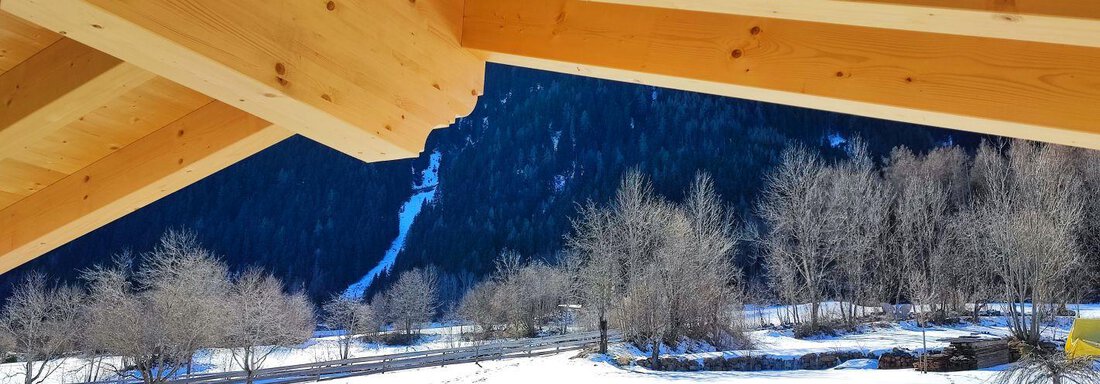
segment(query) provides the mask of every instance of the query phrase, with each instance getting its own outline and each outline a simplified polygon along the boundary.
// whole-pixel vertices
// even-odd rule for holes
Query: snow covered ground
[[[893,384],[926,383],[978,384],[987,383],[1004,367],[997,367],[975,371],[923,374],[914,370],[876,370],[873,361],[853,361],[831,370],[765,371],[753,372],[658,372],[639,367],[621,368],[595,357],[581,357],[575,352],[540,357],[457,365],[391,373],[335,381],[348,384],[369,383],[446,383],[450,384],[481,383],[605,383],[610,384],[693,383],[843,384],[862,383],[889,383]],[[748,351],[702,352],[685,355],[700,358],[718,355],[766,355],[774,357],[795,358],[810,353],[856,350],[880,354],[897,346],[919,351],[922,347],[922,330],[910,321],[879,327],[866,327],[857,333],[804,340],[793,338],[790,331],[762,330],[753,331],[750,336],[757,343],[757,349]],[[942,348],[949,344],[941,339],[970,335],[1007,335],[1003,321],[986,319],[979,325],[965,324],[955,327],[933,327],[926,329],[929,350]],[[1100,304],[1080,306],[1081,317],[1100,318]],[[1063,339],[1068,331],[1070,318],[1048,330],[1057,339]],[[642,357],[643,353],[627,346],[617,345],[611,352]],[[774,317],[779,308],[759,308],[757,316]],[[825,306],[831,310],[838,307],[834,302]]]
[[[868,361],[854,361],[835,369],[820,371],[705,372],[657,372],[638,367],[622,368],[594,356],[578,357],[577,351],[548,356],[456,365],[388,373],[334,381],[340,383],[539,383],[543,382],[568,383],[666,383],[689,382],[720,383],[870,383],[985,383],[998,372],[997,368],[979,371],[922,374],[913,370],[886,370],[862,369],[874,366]],[[876,326],[865,326],[858,332],[832,337],[821,337],[810,339],[794,339],[790,331],[765,329],[752,331],[750,336],[756,344],[756,349],[740,351],[707,351],[697,345],[689,351],[670,351],[675,354],[698,358],[720,355],[766,355],[778,358],[797,358],[805,354],[856,350],[878,354],[896,347],[920,350],[922,346],[921,329],[910,321]],[[355,357],[398,353],[414,350],[447,348],[470,345],[459,338],[465,327],[437,325],[424,331],[426,336],[423,342],[411,347],[359,344],[351,351]],[[298,347],[275,352],[265,366],[269,367],[337,359],[337,347],[334,334],[320,332],[316,338]],[[926,329],[929,349],[940,349],[948,344],[940,339],[976,334],[1003,335],[1007,333],[1002,319],[987,318],[980,324],[966,324],[950,327],[933,327]],[[228,350],[207,350],[196,357],[196,369],[206,372],[234,370]],[[86,373],[86,363],[78,359],[67,359],[64,367],[46,383],[80,382]],[[0,382],[22,382],[18,364],[1,364],[0,369]],[[1072,319],[1066,318],[1058,326],[1047,329],[1053,339],[1064,339]],[[644,357],[645,353],[627,345],[612,346],[612,354]],[[1100,318],[1100,304],[1079,306],[1082,317]],[[781,308],[759,308],[755,316],[770,317]],[[828,303],[825,308],[837,308],[836,303]]]
[[[831,384],[882,383],[898,384],[919,383],[932,383],[977,384],[986,382],[998,372],[992,370],[950,373],[934,373],[922,374],[913,370],[881,370],[837,369],[818,371],[705,372],[657,372],[639,368],[619,368],[606,362],[580,357],[574,352],[533,358],[522,358],[502,361],[482,362],[480,367],[474,364],[465,364],[398,372],[332,381],[344,384],[376,383],[380,384],[443,383],[452,384],[481,383],[488,384],[543,383],[579,383],[634,384],[667,383],[730,383],[793,384],[798,383]]]

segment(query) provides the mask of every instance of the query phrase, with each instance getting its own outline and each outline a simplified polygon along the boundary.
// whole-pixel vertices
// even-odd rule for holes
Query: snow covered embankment
[[[343,294],[346,297],[360,299],[375,278],[384,272],[389,272],[399,254],[404,248],[407,235],[415,219],[425,205],[434,201],[439,181],[438,174],[442,154],[436,150],[430,156],[430,162],[427,168],[422,171],[419,183],[414,182],[412,196],[404,203],[399,212],[399,221],[398,234],[379,263],[357,282],[348,287]]]

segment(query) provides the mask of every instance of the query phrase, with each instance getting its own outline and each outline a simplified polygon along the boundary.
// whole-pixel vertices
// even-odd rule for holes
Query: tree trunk
[[[815,332],[818,330],[818,313],[820,304],[815,297],[811,304],[810,323],[812,331]]]
[[[654,337],[651,343],[651,349],[652,347],[651,356],[652,365],[655,371],[660,369],[659,353],[660,351],[660,343],[659,338]]]
[[[926,315],[922,314],[920,317],[922,320],[921,323],[923,351],[921,357],[922,355],[922,373],[927,373],[927,358],[928,354],[926,333],[927,321],[922,319],[925,319]]]
[[[142,377],[144,384],[154,384],[155,380],[149,365],[144,362],[140,368],[139,367]]]
[[[253,365],[251,361],[252,356],[251,352],[251,348],[246,347],[244,353],[244,357],[243,361],[244,365],[243,369],[245,370],[246,374],[246,384],[252,384],[254,380],[254,369]]]
[[[603,354],[607,354],[608,342],[608,324],[605,318],[601,317],[599,321],[600,334],[599,349],[599,353]]]

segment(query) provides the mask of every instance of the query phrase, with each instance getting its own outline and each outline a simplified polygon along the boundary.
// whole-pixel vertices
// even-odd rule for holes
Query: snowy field
[[[661,383],[693,382],[720,383],[732,382],[745,383],[767,382],[772,383],[985,383],[998,372],[997,368],[979,371],[922,374],[913,370],[867,370],[862,361],[852,361],[839,368],[828,370],[767,371],[755,372],[657,372],[638,367],[621,368],[596,356],[579,357],[576,351],[547,356],[446,366],[388,373],[333,381],[339,383],[494,383],[540,382]],[[717,356],[760,355],[793,359],[809,353],[855,351],[877,354],[899,347],[917,351],[922,348],[922,331],[911,321],[862,327],[858,332],[831,337],[797,339],[787,330],[756,330],[749,333],[756,346],[754,350],[732,351],[714,351],[698,345],[664,352],[694,358]],[[397,353],[418,350],[447,348],[471,345],[460,340],[462,326],[437,326],[425,330],[426,340],[412,347],[363,344],[353,347],[352,355],[356,357]],[[338,359],[335,336],[319,334],[316,338],[298,347],[279,351],[269,358],[266,367],[333,360]],[[987,317],[981,324],[965,324],[949,327],[931,327],[926,330],[929,349],[940,349],[948,344],[941,339],[969,335],[1003,335],[1007,333],[1002,320]],[[195,370],[203,372],[235,370],[228,350],[207,350],[196,356]],[[88,363],[79,359],[69,359],[46,383],[64,383],[81,382],[87,373]],[[1,364],[0,382],[22,382],[18,364]],[[642,358],[647,354],[628,345],[618,344],[611,347],[612,355]],[[782,308],[760,308],[747,314],[751,321],[773,318]],[[1065,318],[1057,326],[1047,329],[1051,338],[1064,339],[1072,319]],[[1082,317],[1100,318],[1100,304],[1079,306]],[[836,310],[836,303],[827,303],[826,310]]]
[[[913,370],[869,370],[837,369],[818,371],[705,372],[658,372],[637,368],[620,369],[609,363],[583,358],[576,358],[576,352],[533,358],[525,358],[481,363],[480,367],[474,364],[465,364],[390,373],[343,380],[337,380],[332,382],[349,384],[370,383],[404,384],[411,383],[446,383],[450,384],[481,383],[487,384],[544,383],[605,383],[609,384],[688,383],[797,383],[836,384],[875,383],[888,384],[923,383],[949,383],[962,384],[987,382],[997,371],[978,371],[951,373],[934,373],[922,374]]]
[[[637,367],[622,368],[593,357],[581,357],[575,352],[541,357],[516,359],[430,368],[334,381],[338,383],[441,383],[455,384],[474,383],[609,383],[647,384],[652,383],[773,383],[794,384],[803,383],[826,384],[879,383],[885,384],[936,383],[969,384],[988,383],[1003,367],[975,371],[923,374],[915,370],[876,370],[872,361],[851,361],[837,368],[826,370],[766,371],[750,372],[659,372]],[[747,351],[703,352],[685,355],[700,358],[718,355],[766,355],[776,357],[794,358],[810,353],[856,350],[878,354],[897,347],[919,350],[923,347],[921,330],[911,321],[880,327],[866,327],[857,333],[803,340],[793,338],[789,331],[757,330],[750,334],[758,349]],[[949,344],[941,339],[970,335],[1007,335],[1003,321],[984,320],[980,325],[964,324],[957,327],[931,327],[926,329],[929,350],[942,348]],[[1064,339],[1072,320],[1066,319],[1048,330],[1055,339]],[[1100,304],[1079,306],[1082,317],[1100,318]],[[610,352],[644,357],[641,351],[618,344]],[[778,307],[758,310],[758,316],[768,316],[774,319]],[[825,308],[835,310],[835,302]]]

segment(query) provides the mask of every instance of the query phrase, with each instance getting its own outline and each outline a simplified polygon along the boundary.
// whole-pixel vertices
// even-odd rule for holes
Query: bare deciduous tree
[[[837,265],[838,281],[837,294],[842,306],[841,314],[850,325],[855,323],[857,305],[878,298],[874,276],[884,269],[892,267],[883,261],[888,252],[887,242],[892,194],[876,170],[866,146],[860,139],[854,139],[849,145],[850,158],[833,167],[831,179],[831,209],[838,217],[836,231],[829,232],[836,237],[842,256]],[[842,308],[846,302],[848,308]]]
[[[800,147],[792,147],[784,151],[780,165],[765,177],[765,185],[758,208],[759,216],[768,224],[762,245],[765,251],[765,262],[772,282],[782,299],[790,303],[808,302],[810,306],[809,328],[811,332],[819,328],[820,304],[827,296],[834,276],[830,271],[841,256],[840,245],[834,232],[839,228],[840,217],[830,208],[831,202],[829,198],[831,181],[826,166],[819,157]]]
[[[336,295],[321,306],[324,313],[323,321],[329,329],[338,330],[343,330],[342,334],[338,336],[339,353],[341,360],[350,358],[350,348],[358,338],[365,336],[374,336],[379,332],[382,324],[381,315],[374,306],[346,296]]]
[[[498,289],[496,283],[490,279],[477,284],[465,293],[458,307],[459,314],[465,319],[473,322],[479,326],[483,336],[487,337],[495,331],[497,325],[503,323],[502,317],[497,310],[497,303],[493,300]]]
[[[226,295],[230,285],[226,266],[198,244],[194,235],[179,231],[168,231],[153,252],[143,255],[141,268],[131,273],[130,261],[123,259],[110,266],[92,268],[84,274],[91,287],[86,335],[103,353],[124,357],[125,364],[113,368],[120,375],[130,375],[131,369],[138,371],[134,377],[146,383],[161,383],[190,368],[192,356],[201,348],[220,345],[226,328]]]
[[[983,232],[989,236],[983,248],[1004,288],[1004,294],[1010,305],[1008,309],[1010,328],[1017,338],[1033,345],[1040,341],[1043,312],[1052,310],[1051,305],[1059,302],[1073,271],[1083,266],[1077,234],[1084,216],[1083,181],[1072,162],[1075,149],[1015,141],[1004,156],[989,144],[984,144],[978,153],[975,169],[980,185],[976,206]]]
[[[14,290],[0,313],[0,338],[10,350],[18,355],[24,384],[41,383],[58,370],[62,364],[59,360],[64,358],[66,354],[72,352],[79,329],[79,318],[82,308],[82,294],[77,290],[68,286],[50,287],[43,275],[32,272]]]
[[[579,296],[585,309],[596,317],[600,334],[599,353],[607,353],[608,328],[609,316],[618,299],[622,296],[625,289],[620,257],[621,253],[617,246],[614,221],[611,210],[601,209],[590,203],[581,209],[580,214],[581,219],[575,220],[573,224],[573,233],[567,238],[567,242],[575,258],[580,259],[578,270]]]
[[[528,337],[534,335],[545,326],[560,318],[561,312],[559,305],[564,303],[571,293],[571,280],[561,266],[552,266],[544,262],[524,260],[517,252],[505,250],[496,261],[496,271],[491,280],[479,284],[468,293],[461,306],[463,312],[482,327],[483,331],[492,332],[498,324],[503,326],[508,336],[517,337]]]
[[[395,324],[395,328],[402,329],[405,337],[412,337],[414,329],[418,333],[421,325],[432,320],[438,306],[438,299],[436,273],[432,270],[414,269],[402,273],[397,280],[384,294],[386,319]]]
[[[252,383],[255,370],[261,368],[268,357],[280,348],[298,344],[308,340],[315,326],[313,306],[308,298],[301,294],[286,294],[281,280],[254,269],[250,269],[236,278],[229,293],[227,303],[230,316],[225,337],[225,345],[231,349],[234,363],[247,373],[246,382]]]
[[[656,196],[645,178],[636,171],[626,174],[612,203],[608,208],[585,207],[569,240],[570,252],[579,259],[576,269],[579,273],[580,295],[588,311],[599,319],[601,330],[606,328],[606,321],[613,321],[633,341],[650,349],[655,358],[662,343],[673,343],[684,337],[708,340],[720,345],[730,345],[744,340],[740,334],[740,322],[735,319],[740,289],[740,271],[734,267],[732,261],[740,235],[716,194],[709,178],[700,174],[689,192],[685,204],[677,205]]]

